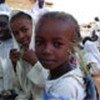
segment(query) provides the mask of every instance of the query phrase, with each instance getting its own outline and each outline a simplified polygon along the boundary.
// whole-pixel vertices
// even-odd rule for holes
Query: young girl
[[[41,88],[42,84],[43,86],[44,78],[42,78],[42,76],[45,77],[43,75],[47,76],[47,74],[45,74],[45,70],[42,68],[40,64],[37,60],[37,58],[34,51],[34,43],[33,45],[34,39],[34,33],[33,35],[34,29],[34,21],[32,19],[31,15],[28,14],[28,13],[20,11],[13,11],[12,14],[10,21],[11,31],[12,29],[12,35],[14,42],[14,46],[15,48],[11,50],[10,55],[11,60],[14,68],[15,78],[15,84],[16,90],[18,94],[18,98],[17,96],[16,100],[33,100],[31,96],[32,96],[32,93],[34,97],[35,96],[33,91],[35,87],[34,85],[39,85]],[[32,84],[30,80],[33,80],[31,81],[35,84]],[[30,71],[32,71],[32,74],[30,74]],[[35,98],[33,97],[34,99],[35,100]],[[17,88],[16,86],[17,84]],[[41,73],[42,72],[44,73]]]
[[[54,99],[61,100],[83,100],[86,95],[85,90],[83,78],[83,75],[79,68],[79,66],[80,65],[76,64],[76,67],[73,68],[70,63],[70,60],[71,56],[75,56],[75,52],[76,53],[74,49],[76,46],[77,48],[79,43],[81,39],[81,38],[79,30],[79,26],[75,18],[69,14],[66,14],[62,12],[50,12],[45,14],[41,17],[36,25],[35,32],[35,51],[39,61],[40,61],[44,68],[48,69],[50,70],[50,74],[47,81],[46,81],[43,98],[45,100],[56,100]]]

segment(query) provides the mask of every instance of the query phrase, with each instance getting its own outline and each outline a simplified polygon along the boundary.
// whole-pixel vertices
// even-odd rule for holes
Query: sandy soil
[[[7,0],[6,3],[10,6],[15,9],[27,10],[32,8],[32,4],[31,0]]]

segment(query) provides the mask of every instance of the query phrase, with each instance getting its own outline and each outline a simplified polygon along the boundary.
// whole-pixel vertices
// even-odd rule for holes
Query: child
[[[92,75],[100,75],[100,53],[95,43],[94,42],[94,41],[87,40],[84,44],[84,52],[85,52],[84,56],[85,62],[90,71]]]
[[[16,79],[15,84],[19,85],[16,91],[17,91],[19,95],[16,99],[17,100],[33,100],[31,96],[35,93],[33,91],[35,87],[34,85],[40,85],[42,84],[43,86],[44,79],[43,81],[42,74],[46,76],[45,72],[39,63],[38,61],[37,63],[37,58],[34,51],[34,45],[33,47],[34,37],[34,33],[33,35],[34,29],[34,21],[32,19],[31,15],[28,14],[28,13],[20,11],[13,11],[12,14],[10,21],[10,25],[12,30],[12,34],[14,42],[14,44],[15,48],[11,50],[10,55],[11,60],[14,68],[15,74],[16,75],[18,76],[14,79]],[[32,71],[32,75],[29,74],[30,71]],[[30,81],[31,80],[32,80],[34,84],[30,83],[32,82]],[[41,75],[42,70],[43,72]],[[31,79],[29,80],[28,77],[29,78]],[[36,99],[33,97],[34,98],[34,100]],[[34,69],[33,67],[34,65]],[[34,96],[36,95],[33,95]]]
[[[10,99],[11,96],[13,99],[13,95],[11,91],[13,90],[12,79],[11,73],[12,69],[11,62],[9,58],[9,53],[10,51],[13,47],[13,43],[11,35],[11,33],[9,25],[9,13],[4,11],[0,11],[0,99],[1,100],[1,98],[3,98],[2,100],[7,99],[5,98]]]
[[[44,98],[43,100],[83,100],[86,95],[85,90],[83,78],[83,75],[79,68],[79,66],[80,65],[76,64],[76,67],[72,68],[72,67],[70,64],[70,60],[71,56],[75,55],[76,51],[75,53],[74,47],[77,47],[81,39],[80,33],[79,30],[79,26],[75,18],[69,14],[66,14],[62,12],[50,12],[45,14],[41,17],[36,25],[35,32],[35,51],[39,61],[40,61],[44,68],[45,68],[50,70],[50,74],[47,81],[46,81],[43,98]]]
[[[86,37],[83,39],[84,51],[85,53],[83,57],[84,57],[85,61],[86,64],[89,69],[91,74],[94,75],[99,75],[100,73],[100,57],[99,46],[99,42],[98,41],[99,37],[97,35],[95,30],[93,30],[91,34],[93,35],[90,37]]]
[[[100,80],[99,82],[100,78],[100,53],[98,49],[96,44],[94,42],[96,41],[92,41],[88,40],[84,43],[84,56],[83,56],[88,69],[89,69],[90,73],[93,77],[95,81],[96,86],[99,93],[100,96]]]
[[[35,21],[36,23],[37,21],[41,15],[42,15],[47,12],[49,11],[44,7],[45,0],[35,0],[34,5],[33,3],[33,7],[31,11],[34,17]]]

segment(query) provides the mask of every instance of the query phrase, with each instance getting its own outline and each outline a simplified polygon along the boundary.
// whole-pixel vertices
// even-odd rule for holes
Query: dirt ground
[[[6,0],[6,3],[14,9],[18,9],[25,10],[31,9],[33,4],[32,4],[31,0]]]
[[[33,6],[36,0],[6,0],[6,3],[14,9],[23,10],[28,10],[32,9]],[[51,7],[52,9],[53,3],[51,2],[45,1],[44,7],[45,5],[45,7],[50,9]]]

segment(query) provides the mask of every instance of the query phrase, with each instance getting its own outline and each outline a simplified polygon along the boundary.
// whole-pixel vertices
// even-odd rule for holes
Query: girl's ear
[[[69,59],[72,54],[71,50],[67,50],[66,56],[67,54],[68,59],[69,61]]]
[[[71,50],[68,49],[67,52],[68,56],[69,55],[71,54]]]
[[[76,58],[74,54],[72,55],[70,55],[69,58],[69,63],[72,64],[76,64]]]

